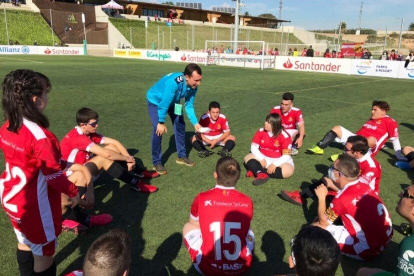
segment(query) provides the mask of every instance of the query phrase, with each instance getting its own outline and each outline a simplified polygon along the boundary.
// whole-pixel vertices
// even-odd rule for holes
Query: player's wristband
[[[158,124],[164,124],[164,122],[158,122]]]

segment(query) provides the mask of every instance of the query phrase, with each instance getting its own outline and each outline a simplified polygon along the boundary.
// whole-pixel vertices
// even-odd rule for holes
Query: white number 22
[[[210,224],[210,232],[213,232],[214,237],[215,259],[218,260],[222,260],[222,252],[225,258],[230,261],[233,261],[238,259],[240,255],[241,251],[241,242],[240,237],[231,233],[231,229],[241,229],[241,222],[224,222],[224,235],[223,244],[228,244],[232,242],[234,243],[234,251],[232,254],[227,250],[221,251],[221,222],[214,222]]]
[[[10,171],[10,167],[8,163],[6,163],[6,174],[5,178],[1,179],[0,180],[0,199],[5,208],[6,208],[12,212],[16,213],[18,212],[17,205],[8,203],[8,201],[14,197],[14,196],[20,192],[27,183],[27,181],[26,177],[24,173],[18,166],[13,167]],[[4,182],[10,181],[12,177],[14,179],[20,178],[20,182],[18,184],[14,185],[10,192],[3,197],[4,189]]]

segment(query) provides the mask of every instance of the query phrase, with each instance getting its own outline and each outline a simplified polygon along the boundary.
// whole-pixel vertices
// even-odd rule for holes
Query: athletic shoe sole
[[[286,193],[284,192],[286,191],[281,191],[280,196],[281,194],[281,196],[284,200],[296,205],[302,206],[304,205],[299,203],[293,199]]]
[[[153,170],[156,171],[159,175],[163,175],[167,174],[167,171],[166,170],[162,171],[158,171],[154,165]]]
[[[191,163],[190,165],[190,163],[186,163],[185,161],[176,160],[177,165],[178,164],[185,165],[191,167],[195,166],[196,164],[195,163]]]
[[[252,183],[254,186],[259,186],[266,183],[269,179],[269,176],[268,178],[262,179],[263,178],[258,179],[254,179]]]

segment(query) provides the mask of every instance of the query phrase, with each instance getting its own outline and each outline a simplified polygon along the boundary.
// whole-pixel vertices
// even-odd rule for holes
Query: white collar
[[[84,134],[79,126],[75,126],[75,128],[77,131],[79,135],[83,135]]]
[[[226,190],[235,190],[235,187],[228,187],[221,185],[217,184],[216,183],[215,188]]]
[[[365,161],[371,158],[371,151],[369,150],[364,156],[358,159],[357,158],[358,163],[364,162]]]

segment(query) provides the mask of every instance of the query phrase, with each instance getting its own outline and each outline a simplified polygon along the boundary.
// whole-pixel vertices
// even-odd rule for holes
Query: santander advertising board
[[[330,73],[334,73],[349,74],[351,60],[347,59],[326,58],[296,57],[276,57],[276,64],[275,68],[277,69],[298,71],[319,72]]]

